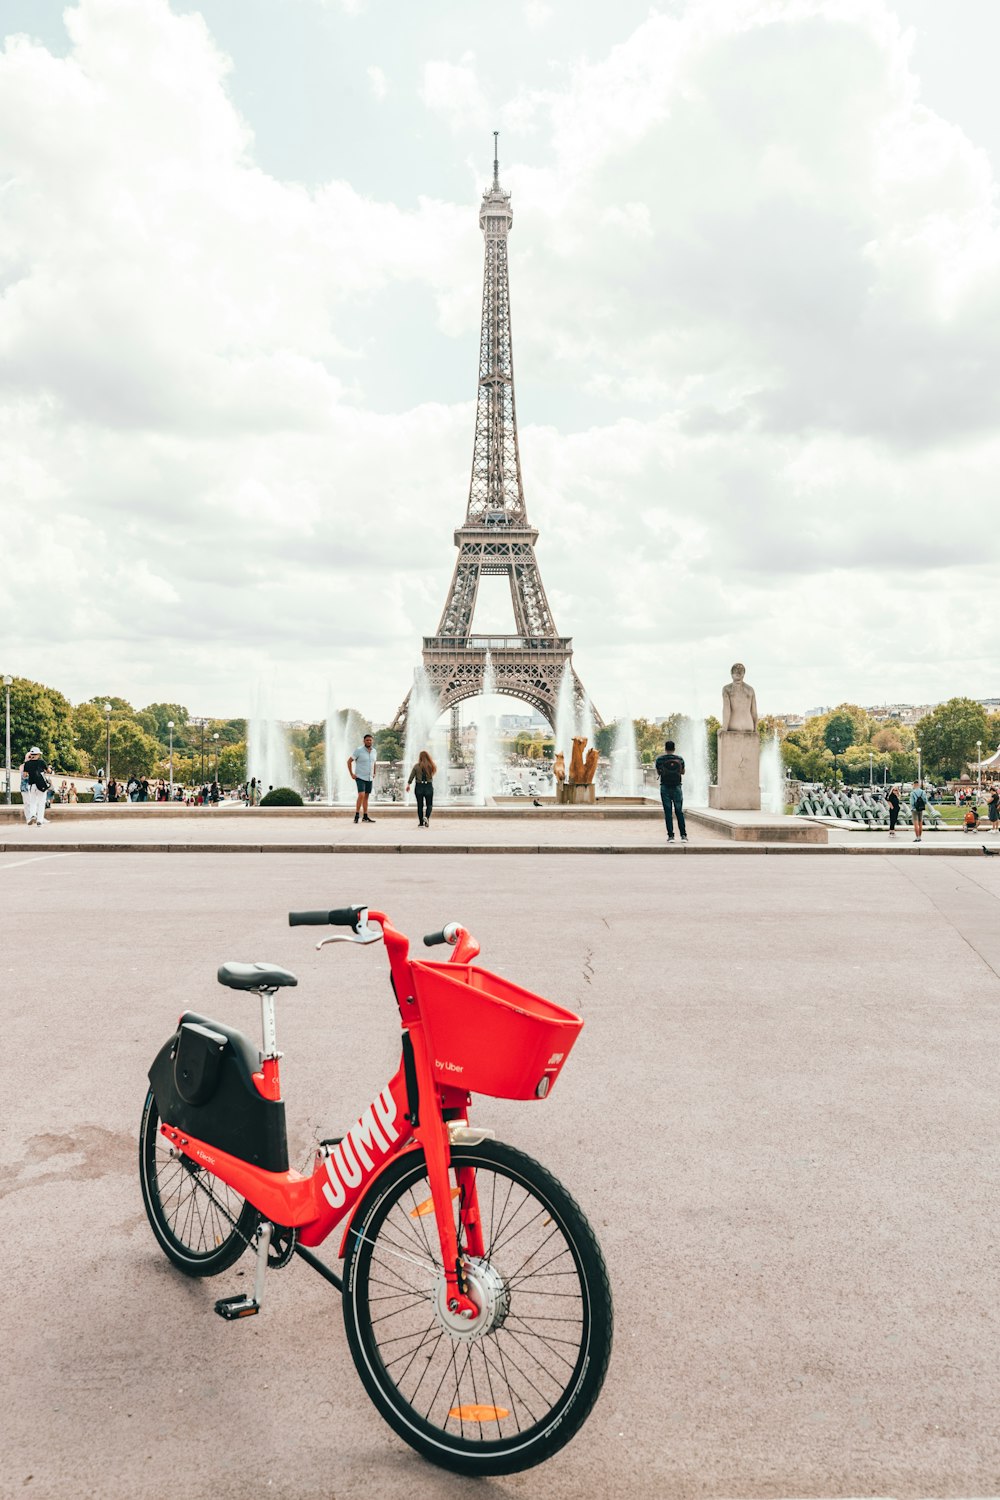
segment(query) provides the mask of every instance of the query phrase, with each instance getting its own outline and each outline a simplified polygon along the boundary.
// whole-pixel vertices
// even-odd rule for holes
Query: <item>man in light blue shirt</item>
[[[373,744],[373,736],[369,733],[364,736],[363,744],[348,759],[347,764],[349,773],[355,781],[358,791],[354,820],[356,824],[360,820],[366,823],[375,823],[368,815],[368,802],[373,786],[376,762],[376,754]]]
[[[919,781],[912,786],[909,799],[915,837],[914,842],[920,842],[922,838],[924,813],[927,805],[927,792],[922,781]]]

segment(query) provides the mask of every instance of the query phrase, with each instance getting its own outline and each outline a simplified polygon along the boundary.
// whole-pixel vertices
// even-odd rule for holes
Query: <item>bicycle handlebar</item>
[[[361,913],[368,909],[362,906],[322,911],[307,911],[289,912],[289,926],[307,925],[342,926],[357,928]]]
[[[447,943],[454,946],[458,937],[458,924],[450,923],[438,932],[425,935],[423,939],[424,945],[430,947]]]

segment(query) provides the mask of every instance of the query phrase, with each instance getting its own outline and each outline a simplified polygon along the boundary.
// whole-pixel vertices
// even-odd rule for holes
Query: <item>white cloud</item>
[[[999,548],[991,523],[999,449],[1000,260],[995,181],[984,153],[923,105],[906,38],[882,0],[692,3],[645,19],[612,47],[559,56],[512,97],[490,99],[517,144],[500,173],[513,194],[512,293],[524,488],[557,625],[575,636],[577,667],[604,713],[713,707],[729,661],[746,658],[763,708],[995,689],[990,649]],[[136,700],[175,698],[212,711],[240,712],[265,668],[278,672],[288,715],[322,714],[328,677],[339,700],[390,715],[440,614],[468,486],[482,255],[474,200],[396,206],[357,181],[328,180],[314,191],[270,177],[259,167],[252,124],[233,106],[231,67],[199,15],[174,15],[165,0],[87,0],[67,12],[72,45],[64,59],[22,38],[0,54],[0,439],[5,535],[17,561],[0,572],[0,632],[13,667],[85,697],[114,680]],[[419,77],[427,130],[477,136],[492,124],[476,41],[457,61],[426,61]],[[458,337],[468,352],[469,386],[461,403],[442,405],[435,349]],[[394,78],[375,113],[391,140],[404,86]],[[408,361],[410,398],[391,403],[383,390]],[[376,102],[386,77],[372,64],[360,86]],[[23,515],[39,515],[42,546],[27,543]]]
[[[372,96],[376,101],[381,102],[385,99],[388,91],[388,84],[384,71],[376,65],[369,65],[367,69],[367,75]]]
[[[440,60],[428,60],[424,66],[420,97],[427,108],[442,117],[452,131],[456,133],[481,132],[488,123],[489,114],[486,96],[477,74],[475,54],[467,51],[457,63]]]

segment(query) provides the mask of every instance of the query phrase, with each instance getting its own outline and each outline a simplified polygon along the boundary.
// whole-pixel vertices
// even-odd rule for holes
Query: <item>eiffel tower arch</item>
[[[494,691],[521,699],[541,712],[555,728],[556,703],[564,669],[569,666],[578,705],[590,701],[572,665],[572,638],[558,635],[534,554],[539,532],[528,523],[521,475],[514,388],[507,243],[513,217],[508,193],[500,188],[495,133],[492,186],[484,192],[479,219],[485,242],[485,255],[477,407],[471,481],[465,522],[453,535],[459,554],[436,635],[423,637],[422,660],[428,683],[437,696],[439,713],[484,692],[488,656],[492,667]],[[510,586],[516,634],[478,635],[471,632],[481,577],[506,575]],[[392,728],[404,729],[409,705],[409,692],[396,714]],[[597,727],[604,723],[591,702],[590,709]]]

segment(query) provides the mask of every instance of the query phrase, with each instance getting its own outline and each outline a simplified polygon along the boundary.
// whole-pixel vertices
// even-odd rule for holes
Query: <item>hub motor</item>
[[[482,1337],[503,1325],[510,1308],[510,1291],[502,1276],[487,1260],[471,1257],[464,1262],[470,1297],[480,1309],[478,1316],[469,1318],[448,1309],[448,1289],[443,1270],[438,1276],[432,1296],[436,1317],[441,1327],[453,1338],[466,1341]]]

